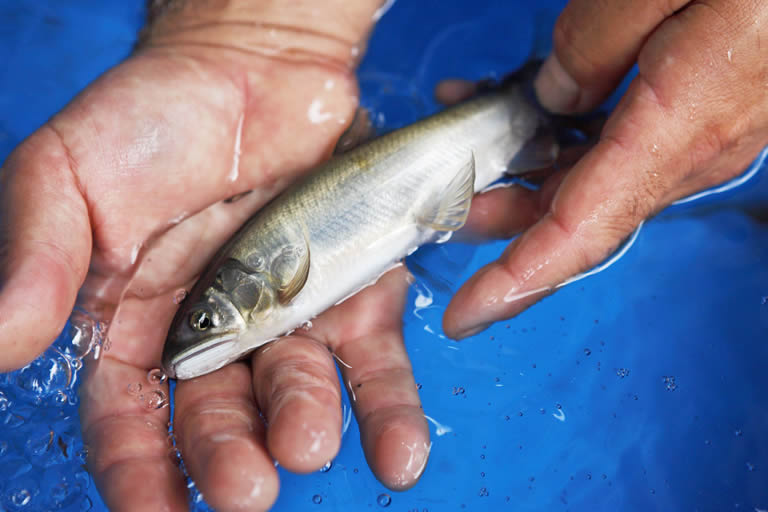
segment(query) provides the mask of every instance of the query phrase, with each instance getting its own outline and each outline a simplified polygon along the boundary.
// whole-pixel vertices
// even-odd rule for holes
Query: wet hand
[[[768,142],[768,64],[765,57],[768,40],[768,11],[758,2],[748,0],[595,2],[587,0],[571,0],[555,25],[554,52],[545,63],[535,84],[542,105],[557,113],[586,112],[599,104],[616,86],[636,61],[640,71],[606,124],[598,143],[569,170],[554,173],[537,192],[509,189],[496,190],[475,199],[469,225],[475,232],[501,238],[523,230],[499,259],[480,270],[456,294],[445,313],[444,328],[449,337],[460,338],[479,332],[495,321],[513,316],[553,291],[559,284],[601,262],[646,218],[680,198],[728,180],[742,172]],[[460,94],[455,86],[446,85],[440,93],[447,98]]]
[[[329,8],[330,17],[298,15],[291,9],[312,8],[301,3],[256,14],[258,22],[240,22],[244,9],[217,15],[215,22],[205,23],[205,2],[156,18],[144,44],[132,57],[100,78],[14,151],[4,165],[2,180],[3,287],[0,296],[3,308],[0,370],[18,368],[42,352],[62,328],[76,300],[110,325],[111,348],[95,365],[90,363],[81,389],[82,423],[92,473],[110,510],[186,510],[186,485],[169,451],[167,436],[168,408],[150,409],[126,390],[130,384],[142,383],[148,394],[147,370],[159,366],[164,338],[174,313],[179,290],[188,289],[213,252],[253,213],[303,172],[327,157],[353,115],[357,103],[353,64],[379,1],[345,4],[344,16]],[[386,486],[404,489],[417,481],[429,451],[428,433],[399,332],[401,301],[405,286],[401,269],[351,301],[321,317],[312,330],[256,353],[250,366],[239,363],[177,387],[177,441],[192,476],[216,510],[268,509],[277,494],[277,478],[272,458],[288,469],[303,472],[320,468],[338,450],[340,433],[340,391],[328,346],[351,367],[342,371],[353,387],[363,443],[371,467]],[[223,200],[253,191],[230,204]],[[311,26],[290,25],[299,18]],[[265,428],[257,410],[270,422]],[[167,394],[167,384],[154,388]]]

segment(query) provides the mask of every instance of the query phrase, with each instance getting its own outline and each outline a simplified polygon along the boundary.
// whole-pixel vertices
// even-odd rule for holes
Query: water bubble
[[[465,393],[465,389],[462,387],[453,387],[452,394],[455,395],[461,395]]]
[[[323,500],[321,495],[317,494],[312,497],[312,499],[313,503],[318,504],[318,505],[322,503]]]
[[[11,402],[7,397],[3,391],[0,391],[0,412],[5,411],[11,404]]]
[[[481,488],[478,494],[481,497],[485,497],[489,496],[489,490],[488,492],[487,488],[484,487],[482,488]]]
[[[630,370],[626,368],[620,368],[616,369],[616,375],[622,379],[626,377],[630,374]]]
[[[133,383],[132,383],[127,386],[127,390],[129,394],[136,396],[140,395],[141,391],[142,391],[142,387],[141,383],[135,382]]]
[[[332,461],[327,461],[321,469],[320,467],[320,472],[322,472],[324,473],[329,471],[332,467]]]
[[[167,376],[160,368],[155,368],[148,371],[147,380],[150,384],[155,385],[160,385],[166,382]]]
[[[175,291],[172,299],[174,304],[179,305],[183,303],[186,298],[187,298],[188,294],[187,290],[182,288]]]
[[[100,338],[100,326],[91,315],[81,310],[77,310],[72,313],[69,320],[70,326],[68,339],[71,339],[71,349],[75,358],[81,358],[87,356],[98,342]]]
[[[17,507],[22,507],[27,505],[31,500],[31,493],[26,489],[19,489],[11,493],[10,500],[13,505]]]
[[[26,441],[25,446],[27,453],[35,457],[43,456],[53,445],[54,435],[53,430],[43,435],[39,435],[30,438]]]
[[[70,364],[72,369],[76,372],[82,369],[83,364],[82,359],[78,358],[76,358],[72,360]]]
[[[733,433],[738,437],[741,437],[743,434],[742,430],[738,429]]]
[[[168,405],[167,397],[165,393],[161,390],[155,390],[150,392],[146,398],[146,407],[149,409],[159,409],[164,407]]]
[[[384,507],[388,507],[391,503],[391,496],[385,493],[381,493],[377,498],[377,502],[379,506]]]
[[[585,348],[584,351],[585,356],[590,356],[591,354],[591,350],[589,348]]]
[[[747,471],[752,472],[755,470],[755,465],[750,462],[746,462]]]
[[[25,423],[26,419],[25,417],[19,414],[9,413],[6,414],[6,415],[3,421],[4,424],[10,428],[15,428],[19,427]]]

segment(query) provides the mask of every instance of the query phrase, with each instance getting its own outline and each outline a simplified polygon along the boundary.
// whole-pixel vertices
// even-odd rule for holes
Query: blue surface
[[[412,262],[430,269],[410,292],[410,305],[420,296],[434,291],[432,307],[405,315],[407,343],[426,413],[435,420],[431,458],[421,483],[406,493],[389,493],[373,477],[364,462],[354,419],[346,432],[340,453],[328,472],[299,477],[281,472],[282,490],[275,510],[349,511],[382,508],[377,499],[385,492],[392,497],[388,509],[400,511],[506,510],[635,511],[707,511],[768,509],[768,264],[768,173],[762,172],[741,189],[694,204],[670,208],[645,225],[635,244],[619,262],[598,275],[571,285],[514,319],[458,344],[437,335],[447,294],[483,263],[499,254],[505,244],[490,244],[478,250],[458,245],[419,251]],[[375,110],[379,127],[390,128],[415,120],[436,108],[430,92],[438,79],[448,75],[476,79],[513,69],[542,47],[562,1],[541,1],[532,13],[523,2],[399,1],[380,23],[360,72],[364,104]],[[4,1],[0,10],[0,159],[99,73],[128,54],[141,21],[142,1],[84,1],[66,5],[53,1]],[[51,510],[50,490],[64,482],[73,502],[66,510],[80,510],[86,493],[97,511],[104,509],[80,466],[82,458],[73,394],[77,381],[66,382],[60,371],[44,372],[62,356],[52,351],[33,368],[0,377],[0,460],[0,510]],[[28,505],[18,508],[11,499],[22,488],[38,493]],[[50,432],[62,439],[68,450],[51,449]],[[67,391],[66,402],[57,401],[58,390]],[[68,339],[57,342],[66,355]]]

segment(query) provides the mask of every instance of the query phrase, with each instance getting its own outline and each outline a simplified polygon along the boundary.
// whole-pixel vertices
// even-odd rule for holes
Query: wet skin
[[[313,4],[298,2],[288,7],[229,2],[224,18],[200,8],[176,11],[155,22],[149,40],[134,56],[106,74],[25,142],[5,161],[2,188],[5,284],[0,295],[1,370],[19,367],[43,351],[64,325],[79,288],[84,306],[111,323],[112,348],[97,366],[89,365],[82,389],[82,421],[91,470],[110,510],[186,510],[186,488],[166,446],[167,409],[148,411],[126,393],[129,382],[144,382],[148,369],[159,365],[163,341],[176,306],[172,299],[179,288],[188,288],[212,252],[253,212],[307,168],[327,157],[355,110],[356,94],[351,56],[365,39],[378,1],[345,3],[344,17],[330,2],[312,16]],[[445,332],[459,338],[518,312],[540,297],[505,303],[502,297],[556,284],[602,260],[642,219],[675,199],[738,174],[765,143],[768,130],[768,75],[762,42],[766,40],[767,13],[754,2],[596,2],[572,0],[557,26],[554,54],[536,84],[543,103],[556,111],[584,111],[598,102],[638,57],[641,72],[603,131],[601,142],[570,170],[554,173],[539,192],[503,188],[475,198],[468,228],[480,236],[505,237],[526,229],[499,260],[482,270],[459,291],[445,315]],[[402,268],[390,272],[380,283],[318,318],[311,329],[257,351],[251,359],[177,386],[176,436],[188,469],[206,498],[218,510],[264,510],[271,505],[279,489],[272,458],[291,471],[319,470],[338,450],[341,426],[340,387],[328,347],[352,368],[342,367],[344,381],[355,389],[355,409],[368,462],[384,484],[398,490],[414,485],[423,470],[431,444],[399,328],[407,276]],[[252,21],[271,22],[282,45],[295,49],[268,56],[271,42],[242,37]],[[447,100],[465,95],[472,87],[457,83],[444,85],[439,92]],[[330,118],[312,124],[307,108],[319,97]],[[255,192],[230,205],[221,201],[252,188]],[[178,32],[179,19],[197,27]],[[142,263],[133,280],[136,256]]]

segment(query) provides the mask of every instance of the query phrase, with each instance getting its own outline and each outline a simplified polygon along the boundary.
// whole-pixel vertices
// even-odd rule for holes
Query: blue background
[[[570,285],[518,317],[459,344],[439,336],[440,317],[449,295],[475,268],[499,254],[505,244],[435,247],[419,251],[410,263],[427,268],[409,294],[411,306],[419,295],[434,294],[431,308],[405,314],[407,341],[426,414],[435,420],[431,458],[421,483],[406,493],[389,493],[373,477],[365,464],[353,419],[331,470],[303,477],[282,473],[282,491],[275,510],[378,510],[381,493],[391,494],[391,511],[507,510],[634,511],[707,511],[768,509],[768,210],[768,177],[762,172],[740,189],[688,205],[673,207],[646,224],[628,253],[605,272]],[[552,24],[564,1],[519,2],[442,0],[398,1],[379,24],[360,72],[363,104],[373,110],[378,128],[389,129],[415,120],[437,108],[430,94],[435,83],[446,75],[475,79],[499,75],[546,51]],[[0,159],[99,74],[128,55],[143,18],[143,2],[136,0],[22,1],[0,0]],[[76,411],[76,381],[30,379],[60,356],[51,351],[27,370],[0,376],[0,510],[49,510],[51,493],[66,482],[65,510],[104,509],[88,476],[80,467],[83,456]],[[49,435],[62,438],[69,449],[63,458],[48,448]],[[19,508],[12,500],[23,488],[31,491],[30,503]],[[63,336],[56,344],[66,356],[68,340]]]

